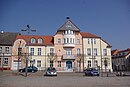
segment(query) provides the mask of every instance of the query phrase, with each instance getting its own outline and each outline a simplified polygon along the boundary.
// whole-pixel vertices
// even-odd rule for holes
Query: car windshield
[[[56,69],[51,67],[46,70],[51,71],[55,70]]]

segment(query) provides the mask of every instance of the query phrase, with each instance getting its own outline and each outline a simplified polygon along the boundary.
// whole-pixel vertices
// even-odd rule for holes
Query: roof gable
[[[57,30],[60,31],[71,30],[76,31],[80,31],[80,30],[67,16],[67,21]]]

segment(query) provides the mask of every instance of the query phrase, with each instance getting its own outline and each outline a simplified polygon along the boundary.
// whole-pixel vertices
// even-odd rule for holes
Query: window
[[[97,48],[94,48],[94,56],[97,56]]]
[[[9,47],[6,47],[5,49],[5,53],[9,53]]]
[[[77,48],[77,54],[80,54],[80,48]]]
[[[61,61],[58,61],[58,67],[61,67]]]
[[[2,47],[0,47],[0,53],[2,53]]]
[[[67,49],[66,52],[67,55],[72,55],[72,50],[71,49]]]
[[[90,57],[91,53],[91,49],[89,47],[87,50],[87,55],[89,55]]]
[[[107,49],[103,49],[103,55],[106,56],[107,56]]]
[[[2,62],[1,58],[0,57],[0,67]]]
[[[96,59],[94,62],[95,67],[99,66],[98,65],[98,61]]]
[[[41,61],[39,60],[37,60],[37,67],[41,67]]]
[[[67,38],[67,43],[69,43],[69,38]]]
[[[38,48],[38,55],[41,55],[41,48]]]
[[[36,39],[34,38],[32,38],[31,41],[31,43],[36,43]]]
[[[94,44],[96,44],[96,39],[94,39]]]
[[[50,67],[53,67],[53,61],[50,61]]]
[[[70,38],[70,43],[73,43],[73,40],[74,39]]]
[[[40,44],[42,44],[42,39],[40,37],[38,40],[39,45]]]
[[[88,68],[92,67],[91,66],[91,61],[89,59],[88,64]]]
[[[89,45],[91,41],[90,40],[92,39],[88,38],[88,43]]]
[[[34,55],[34,48],[30,48],[30,51],[31,55]]]
[[[72,27],[69,23],[67,26],[66,24],[66,29],[71,29]]]
[[[4,58],[4,64],[3,62],[4,66],[8,66],[8,58]]]
[[[59,45],[61,43],[61,39],[59,37],[58,41]]]
[[[54,48],[50,48],[50,53],[54,53]]]
[[[77,44],[80,44],[80,39],[77,39]]]

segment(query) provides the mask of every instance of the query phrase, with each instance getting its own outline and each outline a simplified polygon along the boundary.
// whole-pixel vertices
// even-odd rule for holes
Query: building
[[[115,49],[117,50],[113,50],[112,53],[112,66],[114,71],[125,71],[130,70],[130,48],[129,48],[125,50],[120,50],[122,51]]]
[[[29,60],[28,64],[31,65],[37,66],[39,70],[43,70],[51,66],[55,67],[58,71],[73,72],[78,72],[82,71],[86,68],[94,67],[102,70],[103,71],[108,71],[106,70],[112,71],[111,56],[111,46],[105,41],[100,37],[90,33],[85,32],[81,32],[79,28],[73,23],[69,17],[67,17],[66,20],[66,22],[59,28],[54,36],[38,36],[32,35],[28,36],[22,35],[18,35],[15,42],[14,43],[12,54],[13,55],[18,55],[18,49],[21,49],[21,55],[17,56],[12,56],[12,69],[16,69],[20,68],[25,67],[25,63],[27,55]]]
[[[17,35],[19,35],[19,33],[4,32],[2,30],[0,33],[0,70],[10,70],[11,68],[11,62],[12,58],[11,60],[12,53],[12,50],[13,44]]]

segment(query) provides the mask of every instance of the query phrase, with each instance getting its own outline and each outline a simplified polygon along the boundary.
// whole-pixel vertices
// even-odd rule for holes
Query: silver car
[[[44,76],[57,76],[57,70],[53,67],[48,67],[46,71],[45,72]]]

